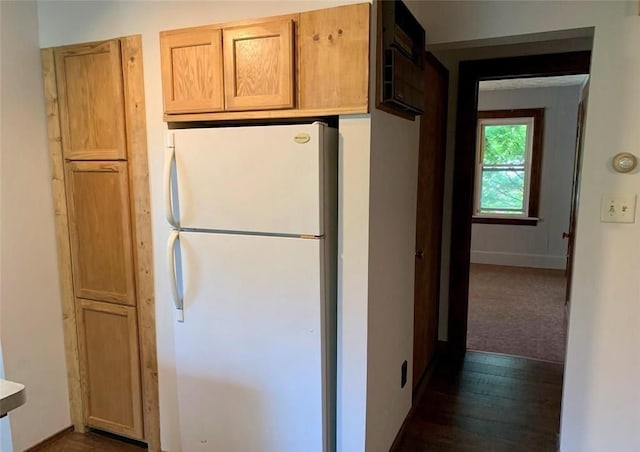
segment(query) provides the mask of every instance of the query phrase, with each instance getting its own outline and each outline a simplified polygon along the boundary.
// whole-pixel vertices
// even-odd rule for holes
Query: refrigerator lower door
[[[170,207],[173,211],[169,217],[175,217],[181,228],[323,236],[323,220],[325,155],[324,124],[307,124],[303,125],[241,127],[206,129],[187,129],[171,131],[174,149],[175,173],[166,170],[166,177],[173,177],[174,202]]]
[[[188,232],[180,232],[180,244],[184,298],[184,323],[175,323],[176,366],[178,375],[179,418],[183,452],[328,452],[327,390],[324,303],[322,276],[322,240],[279,237]]]

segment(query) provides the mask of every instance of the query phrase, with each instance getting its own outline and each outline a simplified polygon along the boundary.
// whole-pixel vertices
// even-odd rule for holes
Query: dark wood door
[[[569,304],[571,293],[571,285],[573,270],[574,247],[576,228],[576,210],[579,197],[579,182],[578,177],[581,167],[584,138],[584,128],[586,121],[586,113],[588,100],[589,84],[587,84],[582,91],[581,100],[578,109],[576,144],[571,201],[569,231],[563,234],[563,238],[568,238],[567,250],[566,277],[566,289],[565,304]]]
[[[421,134],[420,138],[416,238],[414,322],[413,382],[413,389],[417,387],[434,356],[437,342],[438,309],[440,285],[440,270],[444,184],[444,169],[446,149],[446,135],[448,88],[448,70],[428,51],[425,61],[425,80],[426,92],[425,111],[421,118]]]

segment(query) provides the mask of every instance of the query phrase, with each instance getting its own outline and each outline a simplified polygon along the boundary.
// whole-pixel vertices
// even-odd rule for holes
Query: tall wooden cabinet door
[[[107,303],[76,299],[76,303],[81,377],[85,423],[89,426],[103,429],[138,439],[143,439],[143,430],[139,358],[138,332],[135,308]]]
[[[160,38],[164,110],[166,114],[177,113],[206,112],[222,111],[224,107],[223,92],[222,50],[222,34],[220,29],[202,27],[202,28],[160,32]]]
[[[227,28],[223,29],[225,89],[226,110],[253,110],[287,108],[294,108],[294,28],[292,20],[281,20],[248,26]]]
[[[124,96],[120,43],[118,39],[110,41],[61,47],[54,49],[63,153],[66,160],[107,160],[126,159],[126,143],[124,119]]]
[[[66,184],[74,286],[74,292],[76,297],[134,305],[135,301],[132,244],[127,166],[127,162],[68,162],[66,166]]]

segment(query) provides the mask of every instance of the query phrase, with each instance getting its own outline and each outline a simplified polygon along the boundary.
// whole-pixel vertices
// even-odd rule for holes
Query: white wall
[[[158,31],[184,27],[254,18],[329,7],[358,1],[273,1],[219,1],[204,2],[194,1],[154,2],[151,7],[147,2],[40,1],[38,7],[41,48],[135,34],[142,34],[149,157],[156,280],[155,284],[162,443],[163,450],[179,452],[179,434],[177,430],[176,383],[174,370],[173,311],[167,279],[164,275],[165,241],[170,231],[163,214],[162,176],[165,124],[162,119],[162,98]],[[338,387],[338,405],[343,409],[338,414],[338,434],[339,450],[345,452],[365,451],[364,429],[367,412],[367,345],[369,240],[368,235],[369,209],[369,159],[371,132],[369,115],[340,117],[341,162],[342,166],[340,201],[341,205],[340,244],[341,248],[339,308],[341,317],[338,359],[341,380]]]
[[[387,452],[411,406],[412,382],[414,283],[418,153],[419,145],[420,120],[410,121],[375,109],[375,78],[371,78],[371,149],[369,245],[369,282],[367,400],[367,419],[366,438],[367,452]],[[401,366],[405,359],[408,363],[408,379],[405,387],[401,388]],[[375,73],[375,58],[371,58],[371,72]],[[374,4],[372,20],[375,25],[376,9]]]
[[[367,451],[386,452],[390,447],[411,406],[412,394],[413,324],[417,169],[418,157],[419,120],[413,122],[373,109],[370,117],[372,131],[369,241],[369,284],[367,410]],[[408,363],[408,379],[405,387],[401,388],[401,366],[405,359]]]
[[[59,284],[58,277],[53,207],[42,80],[38,41],[36,2],[2,2],[0,4],[1,16],[1,114],[0,123],[1,177],[0,190],[1,212],[0,260],[2,269],[2,282],[0,290],[0,335],[4,356],[5,378],[26,384],[27,403],[9,414],[15,451],[20,451],[65,428],[70,425]]]
[[[344,117],[340,119],[339,231],[338,336],[337,438],[337,452],[365,451],[365,433],[367,418],[367,393],[368,297],[369,275],[368,269],[369,251],[369,203],[371,124],[369,114],[355,117]]]
[[[640,392],[636,383],[640,380],[640,356],[637,351],[640,340],[640,239],[640,221],[628,225],[599,223],[600,194],[611,192],[638,194],[640,190],[640,171],[624,175],[614,173],[609,166],[612,155],[624,150],[640,154],[640,51],[640,18],[637,11],[637,2],[541,2],[463,1],[457,2],[415,2],[412,6],[428,30],[428,42],[442,44],[595,26],[591,74],[589,109],[587,117],[583,166],[581,178],[581,196],[578,214],[572,308],[569,329],[561,428],[561,451],[566,452],[597,452],[605,450],[628,452],[640,450]]]
[[[471,262],[499,265],[564,269],[566,265],[567,242],[562,237],[562,232],[568,232],[577,121],[577,112],[581,90],[580,86],[533,88],[479,91],[478,110],[493,110],[535,108],[544,108],[544,133],[539,211],[538,216],[542,219],[534,226],[485,224],[474,223],[472,227]]]

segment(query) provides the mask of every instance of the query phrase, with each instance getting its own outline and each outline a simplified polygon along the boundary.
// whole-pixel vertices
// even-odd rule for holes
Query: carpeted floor
[[[564,362],[566,327],[564,303],[566,279],[564,270],[556,270],[472,264],[470,274],[469,305],[467,347],[472,350],[487,351],[556,362]]]

